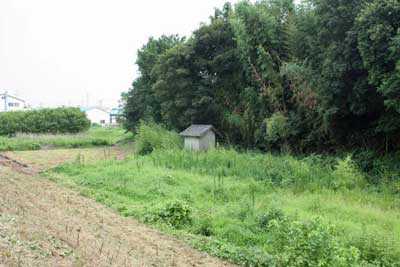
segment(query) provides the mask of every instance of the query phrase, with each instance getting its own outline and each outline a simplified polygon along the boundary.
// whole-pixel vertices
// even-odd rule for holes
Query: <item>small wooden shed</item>
[[[185,148],[194,151],[206,151],[210,148],[215,147],[216,140],[215,131],[212,125],[191,125],[190,127],[180,133],[180,135],[184,137],[184,144]]]

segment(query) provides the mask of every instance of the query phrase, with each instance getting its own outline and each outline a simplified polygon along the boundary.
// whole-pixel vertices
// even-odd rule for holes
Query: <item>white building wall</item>
[[[1,95],[0,98],[0,112],[9,111],[23,111],[25,108],[25,102],[21,100],[8,95]]]
[[[85,112],[88,119],[93,123],[99,124],[103,126],[107,126],[110,125],[110,117],[109,113],[100,109],[96,108],[88,110]]]

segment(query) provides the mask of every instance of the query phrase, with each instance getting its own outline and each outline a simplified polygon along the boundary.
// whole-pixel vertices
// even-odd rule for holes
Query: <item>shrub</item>
[[[188,204],[184,202],[180,201],[171,201],[163,207],[146,218],[147,221],[157,222],[161,222],[176,228],[180,228],[185,225],[191,224],[192,222],[191,214],[192,210]]]
[[[286,142],[290,134],[290,128],[288,123],[288,119],[283,113],[277,112],[278,113],[274,113],[271,117],[266,119],[265,121],[267,129],[265,140],[266,140],[268,144],[272,144],[282,143]]]
[[[272,236],[270,241],[272,250],[277,266],[281,266],[304,267],[311,266],[328,267],[333,266],[338,267],[359,266],[359,250],[353,247],[348,247],[339,241],[336,229],[333,226],[323,223],[319,218],[304,222],[293,222],[273,220],[269,222],[268,229]]]
[[[0,113],[0,135],[11,136],[15,135],[17,133],[77,133],[83,131],[88,130],[90,126],[90,122],[86,117],[85,113],[81,112],[78,108],[57,108],[55,109],[45,109],[29,111],[24,111],[6,112]]]
[[[199,218],[196,222],[194,233],[197,234],[204,236],[212,236],[214,233],[212,222],[210,218],[206,216],[206,217]]]
[[[260,216],[258,219],[258,226],[262,229],[263,229],[267,228],[269,224],[272,220],[281,221],[286,221],[287,219],[285,215],[282,210],[273,208],[268,211]]]
[[[136,151],[140,154],[147,154],[151,152],[156,149],[180,149],[183,145],[182,140],[178,134],[174,132],[169,131],[161,126],[151,122],[144,122],[142,121],[139,126],[136,134],[135,145]]]
[[[349,243],[359,249],[361,257],[365,262],[365,266],[377,266],[398,267],[400,266],[400,262],[398,258],[398,253],[396,253],[396,250],[393,250],[394,246],[390,238],[380,235],[376,233],[366,231],[361,235],[356,237],[352,236],[349,239]]]
[[[351,159],[351,156],[347,156],[346,158],[339,160],[337,165],[333,173],[335,178],[333,188],[338,189],[343,188],[352,189],[356,187],[363,187],[365,184],[365,180],[363,174],[360,172]]]

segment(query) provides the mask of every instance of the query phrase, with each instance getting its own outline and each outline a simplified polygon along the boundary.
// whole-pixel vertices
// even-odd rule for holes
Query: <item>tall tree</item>
[[[360,145],[360,140],[366,142],[370,138],[363,138],[372,134],[374,125],[383,111],[382,98],[374,86],[368,83],[368,69],[365,68],[357,46],[357,30],[355,24],[356,18],[366,0],[315,0],[315,9],[317,34],[315,38],[313,49],[307,59],[315,73],[315,79],[319,85],[319,96],[321,103],[321,110],[324,120],[324,129],[329,133],[332,144],[336,146],[345,145]]]
[[[234,34],[229,19],[233,11],[232,6],[227,2],[222,10],[216,9],[214,15],[210,19],[210,23],[202,25],[199,29],[194,32],[192,42],[194,66],[197,78],[197,85],[195,98],[193,100],[193,104],[196,108],[196,115],[193,122],[200,123],[211,123],[223,132],[227,142],[240,142],[241,138],[240,133],[235,127],[231,127],[227,124],[226,115],[237,111],[240,104],[240,96],[241,92],[245,86],[244,71],[237,52],[237,46],[234,38]]]
[[[385,110],[381,117],[376,132],[385,134],[385,148],[388,149],[388,146],[400,146],[399,135],[400,137],[400,2],[391,0],[376,0],[366,5],[357,18],[358,42],[358,47],[361,54],[364,65],[368,70],[369,83],[378,88],[378,92],[383,95]]]
[[[192,70],[191,46],[185,43],[182,43],[170,49],[164,54],[161,56],[159,61],[154,68],[152,72],[157,78],[153,88],[155,95],[161,102],[161,108],[160,113],[161,117],[161,121],[171,128],[180,130],[187,126],[192,120],[195,111],[191,102],[194,96],[195,80],[194,74]]]
[[[137,52],[137,58],[136,63],[139,70],[139,77],[135,79],[130,90],[122,95],[123,105],[123,110],[124,126],[130,130],[134,130],[141,119],[147,119],[151,118],[157,121],[161,121],[161,100],[156,97],[153,90],[153,87],[158,77],[152,74],[153,69],[161,56],[169,49],[183,42],[185,38],[181,38],[176,35],[172,35],[170,36],[163,36],[158,39],[150,38],[146,44]]]

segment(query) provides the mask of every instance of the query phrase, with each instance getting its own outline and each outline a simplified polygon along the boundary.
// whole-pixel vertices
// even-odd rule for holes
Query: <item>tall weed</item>
[[[177,149],[182,148],[183,142],[180,136],[176,132],[169,131],[161,126],[151,122],[143,122],[143,120],[137,130],[135,141],[135,147],[136,151],[140,154],[147,154],[157,149]]]
[[[335,166],[318,160],[313,156],[307,157],[300,160],[288,155],[282,155],[278,157],[271,154],[249,153],[240,153],[232,149],[219,148],[211,150],[206,153],[195,153],[185,150],[170,149],[158,150],[150,155],[154,165],[175,169],[183,169],[198,173],[212,175],[218,177],[232,176],[245,179],[252,178],[258,181],[262,181],[273,186],[277,186],[285,188],[292,188],[299,192],[307,190],[311,191],[326,188],[338,189],[345,188],[350,189],[356,187],[363,187],[365,179],[362,174],[352,162],[350,157],[338,161]]]

